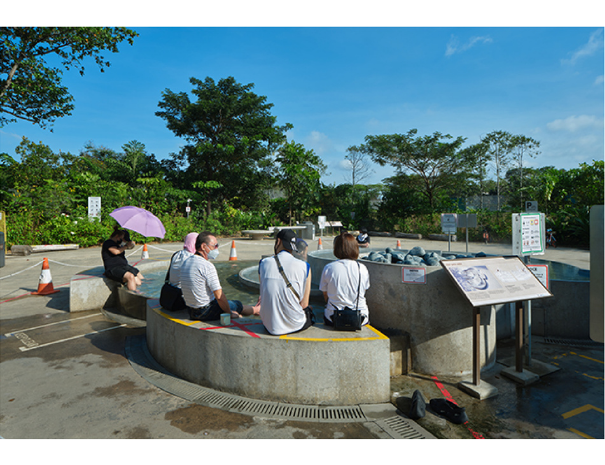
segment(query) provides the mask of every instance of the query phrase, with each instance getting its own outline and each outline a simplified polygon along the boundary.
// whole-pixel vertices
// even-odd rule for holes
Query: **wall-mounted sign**
[[[536,276],[545,288],[549,289],[549,270],[548,265],[527,264],[527,268]]]
[[[402,283],[419,284],[426,284],[426,269],[422,267],[402,267]]]

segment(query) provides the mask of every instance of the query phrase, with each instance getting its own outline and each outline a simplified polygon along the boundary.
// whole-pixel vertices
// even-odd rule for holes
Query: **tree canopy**
[[[373,161],[383,166],[388,164],[396,168],[398,174],[404,174],[410,172],[418,176],[421,192],[431,209],[435,208],[435,203],[440,190],[455,184],[456,175],[460,173],[465,166],[465,159],[459,149],[466,139],[459,137],[450,142],[453,137],[436,132],[432,135],[422,136],[417,136],[417,129],[412,129],[406,134],[398,134],[374,136],[370,135],[365,137],[365,144],[354,149],[369,154]]]
[[[165,119],[168,129],[189,142],[175,158],[182,165],[186,163],[189,181],[215,181],[221,184],[219,188],[208,191],[207,198],[208,214],[211,210],[211,196],[220,198],[232,198],[244,195],[253,197],[264,184],[263,180],[270,167],[268,158],[286,139],[285,133],[292,125],[278,126],[270,111],[273,105],[268,103],[266,96],[260,96],[252,92],[253,84],[240,85],[233,77],[223,78],[217,83],[208,76],[204,81],[194,78],[189,79],[193,87],[192,93],[197,100],[192,101],[186,92],[175,93],[167,88],[163,93],[156,115]]]
[[[58,118],[71,114],[74,108],[73,99],[66,87],[62,85],[62,68],[66,70],[76,68],[82,76],[84,72],[84,58],[93,57],[102,72],[111,64],[105,59],[102,52],[107,51],[114,53],[118,52],[117,44],[125,40],[132,45],[134,37],[138,36],[137,32],[121,27],[110,28],[94,27],[0,27],[0,127],[20,119],[37,124],[44,128],[51,124]],[[60,66],[50,65],[46,60],[59,60]]]

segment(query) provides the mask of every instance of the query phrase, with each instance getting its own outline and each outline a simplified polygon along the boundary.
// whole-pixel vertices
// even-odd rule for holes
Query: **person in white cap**
[[[274,249],[275,255],[262,259],[259,265],[260,287],[260,316],[266,330],[273,335],[282,335],[302,331],[314,324],[313,310],[309,305],[309,300],[311,285],[311,272],[309,264],[294,257],[292,253],[297,251],[296,243],[297,237],[291,229],[283,229],[277,234]]]

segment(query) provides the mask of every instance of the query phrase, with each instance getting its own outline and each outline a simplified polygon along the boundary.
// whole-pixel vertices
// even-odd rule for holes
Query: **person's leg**
[[[128,289],[132,291],[136,291],[137,287],[137,280],[135,276],[130,272],[126,272],[123,276],[123,282],[126,283]],[[140,286],[140,280],[139,282],[138,286],[139,284]]]

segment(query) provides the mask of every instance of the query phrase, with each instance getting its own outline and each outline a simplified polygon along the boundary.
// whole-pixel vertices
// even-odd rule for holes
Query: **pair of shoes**
[[[422,395],[419,390],[415,390],[413,394],[412,399],[410,410],[408,414],[408,418],[415,420],[425,417],[426,407],[426,403]]]
[[[465,408],[461,407],[450,401],[446,399],[430,399],[430,405],[431,409],[436,413],[444,417],[448,420],[455,424],[462,424],[468,421],[468,417],[465,411]]]

